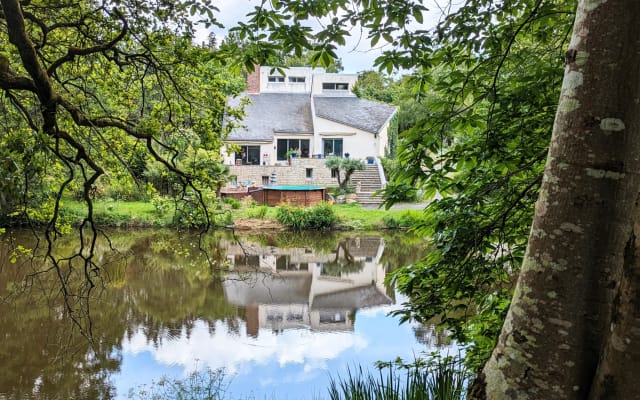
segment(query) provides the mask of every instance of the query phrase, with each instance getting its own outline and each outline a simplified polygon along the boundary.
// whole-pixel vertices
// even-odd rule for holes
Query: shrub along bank
[[[407,228],[420,221],[422,212],[418,210],[398,210],[366,209],[357,204],[322,204],[312,207],[295,207],[291,206],[271,207],[258,205],[253,202],[232,199],[214,205],[209,211],[212,223],[217,226],[224,227],[230,226],[236,221],[244,219],[261,219],[277,221],[284,226],[294,229],[321,229],[325,228],[344,229],[398,229]],[[149,202],[132,201],[98,200],[94,202],[94,219],[99,225],[121,227],[162,227],[195,228],[203,226],[206,222],[205,215],[192,204],[184,203],[176,203],[172,200],[154,200]],[[66,200],[62,203],[61,218],[64,223],[75,225],[81,222],[87,212],[84,203],[73,200]]]

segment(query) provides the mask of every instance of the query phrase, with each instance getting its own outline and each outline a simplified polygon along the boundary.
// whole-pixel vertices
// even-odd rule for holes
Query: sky
[[[142,326],[123,341],[121,370],[111,378],[118,392],[118,399],[124,399],[129,390],[165,377],[184,379],[190,372],[208,367],[213,370],[223,368],[231,380],[228,392],[230,398],[267,398],[312,400],[319,393],[325,396],[331,375],[346,376],[346,369],[360,365],[365,368],[371,368],[376,361],[390,361],[400,357],[409,362],[425,352],[437,351],[445,355],[456,355],[461,349],[454,343],[439,348],[417,342],[411,323],[399,324],[398,318],[389,316],[389,312],[398,309],[407,298],[396,292],[396,304],[357,310],[353,330],[328,331],[305,329],[287,329],[277,334],[270,330],[261,328],[257,337],[251,337],[246,334],[246,325],[244,321],[239,322],[237,333],[231,330],[226,322],[217,321],[215,330],[211,330],[209,324],[201,320],[195,322],[189,335],[183,330],[179,335],[163,334],[161,339],[156,342],[150,341]]]
[[[351,36],[347,38],[346,46],[339,48],[338,55],[341,59],[344,67],[343,73],[357,73],[368,70],[374,69],[374,63],[376,58],[380,55],[384,48],[382,47],[371,48],[366,31],[361,31],[360,28],[353,28]],[[221,40],[227,35],[225,30],[234,26],[237,22],[246,20],[245,15],[261,2],[258,0],[220,0],[215,3],[220,11],[217,15],[218,19],[226,28],[222,29],[216,27],[212,29],[218,39]],[[434,11],[428,13],[425,19],[425,24],[432,24],[437,20],[439,13],[437,6],[426,6]],[[205,41],[209,31],[201,30],[197,38],[197,42]]]

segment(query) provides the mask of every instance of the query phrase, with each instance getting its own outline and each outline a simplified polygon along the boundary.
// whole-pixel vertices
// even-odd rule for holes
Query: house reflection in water
[[[386,295],[384,285],[385,271],[380,261],[385,243],[381,237],[366,236],[354,238],[340,242],[334,250],[325,252],[309,248],[278,248],[253,244],[229,245],[227,256],[232,270],[223,283],[224,293],[228,302],[245,307],[247,334],[256,337],[260,328],[280,332],[286,329],[306,328],[318,331],[352,330],[356,310],[391,303],[391,299]]]

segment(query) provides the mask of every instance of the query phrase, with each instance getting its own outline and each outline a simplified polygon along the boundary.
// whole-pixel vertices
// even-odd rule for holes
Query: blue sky
[[[390,361],[399,356],[409,361],[422,352],[435,350],[417,342],[410,324],[399,325],[398,320],[387,315],[390,310],[399,306],[394,305],[357,311],[354,331],[319,332],[306,329],[290,329],[276,335],[267,329],[261,329],[257,338],[247,337],[242,323],[239,333],[230,333],[225,324],[217,321],[215,332],[210,333],[204,320],[197,322],[190,336],[183,335],[164,339],[158,343],[149,342],[141,329],[123,343],[121,373],[112,377],[120,399],[125,398],[130,388],[157,381],[163,376],[182,378],[195,369],[206,367],[213,369],[224,368],[233,377],[229,389],[234,398],[244,398],[252,393],[257,399],[274,397],[280,399],[313,399],[314,395],[325,394],[330,377],[350,366],[371,367],[375,361]]]

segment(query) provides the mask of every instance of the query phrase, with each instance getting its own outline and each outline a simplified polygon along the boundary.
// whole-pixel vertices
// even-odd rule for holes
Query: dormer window
[[[285,81],[285,77],[283,76],[268,76],[268,82],[271,83],[284,83]]]
[[[288,78],[288,79],[290,83],[304,83],[305,81],[305,77],[300,77],[292,76]]]
[[[322,89],[325,90],[337,90],[346,91],[350,88],[348,83],[330,82],[326,82],[322,84]]]

